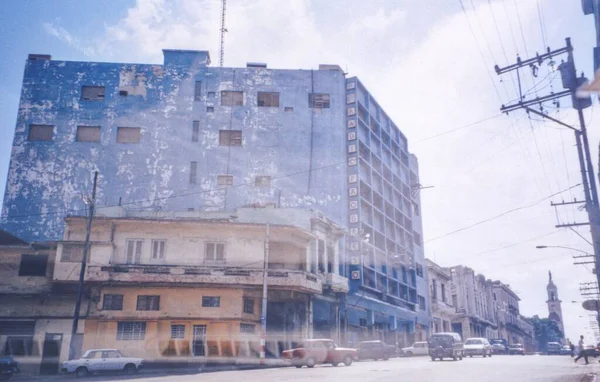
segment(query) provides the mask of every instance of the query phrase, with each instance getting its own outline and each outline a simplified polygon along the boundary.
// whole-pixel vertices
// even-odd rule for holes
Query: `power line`
[[[569,187],[560,191],[547,196],[531,204],[530,204],[512,209],[499,214],[472,224],[461,228],[433,238],[426,241],[426,243],[434,241],[451,235],[460,232],[473,228],[477,226],[494,220],[514,212],[521,210],[530,208],[535,206],[553,197],[571,189],[581,186],[581,182],[577,184]]]
[[[547,47],[546,38],[545,28],[541,8],[540,1],[538,0],[536,2],[537,7],[537,11],[540,24],[540,28],[543,42],[545,48]]]
[[[528,54],[529,54],[523,29],[521,20],[520,15],[519,9],[517,4],[517,0],[514,0],[514,3],[516,11],[517,18],[520,30],[520,32],[524,46],[526,56]]]
[[[473,256],[478,256],[510,248],[520,245],[524,243],[539,239],[541,238],[550,236],[560,231],[554,230],[550,232],[542,235],[541,235],[527,239],[514,243],[506,245],[489,250],[470,255]]]
[[[440,137],[445,135],[450,134],[455,132],[478,124],[502,116],[502,113],[493,116],[482,119],[462,126],[449,130],[427,137],[413,143],[414,144],[419,143]]]
[[[498,24],[495,15],[491,1],[492,0],[488,0],[488,2],[493,21],[498,37],[503,55],[507,63],[509,61],[504,45]],[[514,76],[511,71],[511,80],[515,93],[519,93],[516,85],[515,82]]]
[[[511,19],[508,13],[508,10],[506,5],[505,0],[502,0],[502,2],[505,13],[508,23],[512,38],[513,44],[517,52],[517,56],[519,52],[519,48],[518,45],[516,41],[515,34],[510,21]]]

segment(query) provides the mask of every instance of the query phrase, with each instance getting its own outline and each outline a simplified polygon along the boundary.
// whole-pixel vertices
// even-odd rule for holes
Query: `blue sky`
[[[443,265],[465,264],[493,279],[503,279],[522,296],[522,313],[545,315],[547,271],[551,268],[563,302],[567,335],[573,338],[588,325],[587,314],[580,308],[579,282],[594,279],[589,269],[573,265],[570,252],[535,249],[535,245],[562,245],[589,251],[589,245],[571,231],[555,229],[554,224],[585,220],[586,216],[572,207],[554,211],[548,200],[457,233],[446,234],[510,210],[540,201],[545,197],[580,182],[572,135],[554,124],[528,119],[522,111],[496,118],[500,105],[516,98],[510,75],[501,80],[491,69],[496,62],[502,65],[514,60],[517,52],[524,57],[543,50],[544,41],[554,49],[562,46],[567,35],[573,40],[578,68],[591,75],[594,35],[593,18],[582,14],[579,1],[537,0],[462,0],[466,14],[461,9],[460,0],[386,0],[362,1],[258,0],[254,1],[228,0],[225,66],[244,66],[247,61],[267,62],[273,68],[315,68],[322,63],[335,63],[361,79],[409,139],[409,148],[420,158],[421,184],[436,186],[422,192],[425,247],[426,255]],[[59,60],[75,60],[162,63],[162,48],[209,49],[214,63],[218,61],[219,1],[184,0],[170,1],[160,0],[134,1],[26,0],[3,2],[0,14],[0,32],[2,36],[0,70],[0,187],[4,185],[14,129],[24,62],[28,53],[47,53]],[[590,108],[585,113],[590,129],[593,157],[597,159],[598,118]],[[545,66],[537,79],[542,93],[561,86]],[[572,123],[577,119],[565,100],[561,109],[551,109],[552,115]],[[581,198],[581,189],[575,188],[552,200]],[[444,135],[439,134],[483,119],[487,121]],[[533,86],[531,75],[524,73],[524,89]],[[578,232],[589,237],[587,228],[580,228]]]

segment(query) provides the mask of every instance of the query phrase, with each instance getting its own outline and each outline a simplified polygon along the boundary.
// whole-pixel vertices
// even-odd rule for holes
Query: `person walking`
[[[575,346],[570,340],[569,342],[570,354],[571,358],[574,358],[575,356]]]
[[[581,334],[580,339],[578,344],[579,348],[579,351],[578,356],[574,359],[575,363],[577,363],[577,361],[583,357],[585,360],[585,364],[587,365],[589,364],[588,360],[588,356],[585,347],[584,340],[584,336],[582,335]]]

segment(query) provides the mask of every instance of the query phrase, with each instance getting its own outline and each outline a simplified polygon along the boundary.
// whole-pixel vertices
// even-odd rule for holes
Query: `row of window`
[[[54,135],[54,125],[32,124],[29,126],[28,141],[44,141],[48,142],[53,141]],[[77,126],[75,142],[98,143],[101,139],[101,126]],[[141,139],[141,128],[137,127],[118,127],[116,142],[126,144],[139,143]]]
[[[138,295],[137,297],[136,310],[141,311],[160,311],[160,295]],[[123,310],[123,304],[124,296],[121,294],[104,294],[103,299],[102,310],[113,311],[119,311]],[[220,307],[220,296],[202,296],[202,307],[212,308],[216,308]],[[243,313],[254,314],[254,300],[249,298],[244,297],[243,302]]]
[[[117,323],[117,340],[144,340],[146,332],[146,322],[134,321],[123,321]],[[171,324],[170,335],[171,339],[184,339],[186,336],[186,325],[182,324]],[[206,342],[206,325],[193,325],[193,334],[195,342]],[[240,332],[243,333],[251,334],[255,333],[255,324],[240,323]]]
[[[271,187],[271,176],[260,175],[262,176],[256,176],[254,183],[256,187],[260,187],[267,188]],[[217,175],[217,186],[233,186],[233,175]],[[197,184],[197,172],[198,164],[195,160],[190,163],[189,184]]]
[[[221,106],[243,106],[244,102],[244,91],[221,91]],[[93,101],[101,101],[105,100],[105,86],[82,86],[82,100]],[[280,103],[279,100],[280,92],[257,92],[257,107],[279,107]],[[326,93],[308,93],[308,106],[312,108],[330,108],[330,94]],[[194,88],[194,101],[202,101],[202,90],[201,81],[196,81]],[[207,98],[215,98],[216,92],[207,92]],[[120,91],[120,95],[127,95],[127,92]]]

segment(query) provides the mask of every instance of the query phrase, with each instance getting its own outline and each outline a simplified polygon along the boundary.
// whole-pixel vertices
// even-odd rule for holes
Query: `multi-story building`
[[[56,250],[56,243],[30,243],[15,237],[4,231],[0,232],[0,355],[12,356],[19,362],[22,374],[58,374],[60,362],[68,360],[71,340],[72,321],[77,289],[69,286],[60,286],[53,283],[53,278]],[[83,333],[87,303],[82,304],[82,318],[79,322],[78,332]],[[83,338],[79,334],[74,341],[75,346],[79,347]]]
[[[519,314],[518,321],[518,325],[521,332],[521,340],[526,352],[537,352],[537,342],[535,338],[535,333],[533,324],[529,320],[529,319]]]
[[[546,289],[548,298],[546,302],[548,307],[548,318],[556,323],[561,332],[563,337],[563,340],[566,344],[566,335],[564,331],[564,327],[563,320],[561,304],[562,303],[558,295],[558,288],[552,279],[552,274],[549,270],[549,280]]]
[[[92,224],[90,255],[84,279],[91,301],[84,328],[83,348],[115,348],[130,356],[140,356],[150,361],[167,357],[258,357],[260,350],[260,334],[264,262],[267,258],[267,355],[276,355],[305,338],[311,338],[319,322],[324,322],[327,330],[320,329],[318,334],[340,340],[339,295],[348,292],[348,280],[339,274],[339,244],[343,234],[338,227],[323,217],[308,211],[278,210],[280,214],[293,215],[297,220],[296,226],[269,221],[260,223],[247,221],[251,211],[242,211],[238,214],[215,212],[185,212],[181,213],[128,211],[120,207],[102,209]],[[81,265],[86,217],[68,217],[64,238],[58,245],[54,276],[55,283],[70,285],[77,282]],[[327,301],[334,304],[332,309],[325,311]]]
[[[451,294],[451,284],[452,278],[449,270],[442,267],[427,258],[430,297],[429,297],[431,312],[431,329],[433,333],[444,332],[448,332],[452,331],[452,321],[456,313],[456,309],[452,303]]]
[[[512,291],[509,285],[505,284],[497,280],[492,283],[493,295],[493,299],[496,305],[496,308],[498,320],[498,332],[499,338],[508,340],[508,344],[519,343],[523,343],[521,336],[523,334],[519,325],[519,319],[520,315],[519,310],[519,303],[520,299],[516,293]]]
[[[453,319],[452,325],[453,331],[461,334],[463,338],[474,337],[497,338],[497,324],[492,295],[492,281],[487,279],[482,274],[476,275],[471,268],[460,265],[449,268],[450,274],[452,279],[451,284],[452,302],[456,309],[456,314]]]
[[[30,55],[26,65],[2,214],[3,227],[27,239],[58,240],[64,236],[64,217],[86,209],[82,196],[91,192],[93,172],[99,171],[98,205],[167,211],[232,211],[239,206],[272,204],[282,207],[318,208],[336,224],[348,229],[353,238],[343,245],[342,275],[350,278],[350,293],[343,307],[344,326],[351,334],[348,341],[375,337],[402,343],[423,337],[429,328],[426,273],[423,250],[420,211],[418,163],[416,157],[409,153],[407,139],[358,78],[348,78],[337,65],[320,65],[318,70],[294,70],[268,69],[265,64],[250,63],[244,68],[213,68],[207,51],[164,50],[164,65],[56,61],[45,55]]]

